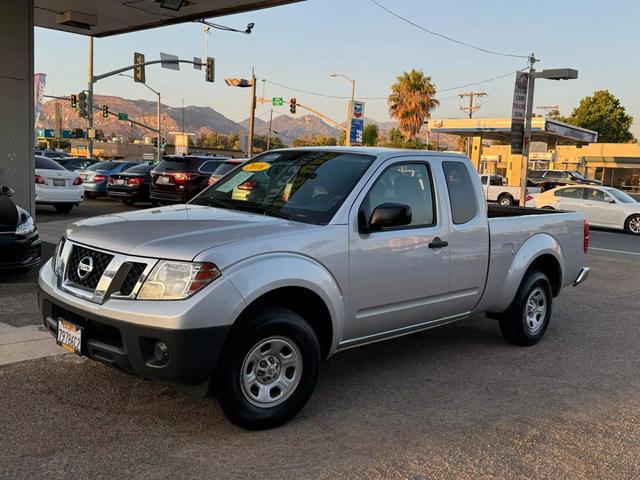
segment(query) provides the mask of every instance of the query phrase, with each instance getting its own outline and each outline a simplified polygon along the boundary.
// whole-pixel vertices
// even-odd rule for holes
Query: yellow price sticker
[[[269,163],[265,162],[254,162],[256,163],[251,163],[246,165],[241,168],[245,171],[253,172],[257,172],[264,171],[269,169],[271,165]]]

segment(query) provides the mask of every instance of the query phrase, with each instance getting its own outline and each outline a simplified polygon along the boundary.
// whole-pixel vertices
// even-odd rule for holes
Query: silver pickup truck
[[[553,299],[564,287],[585,281],[590,270],[584,266],[589,229],[582,214],[486,205],[479,179],[467,157],[437,152],[335,147],[290,149],[267,152],[234,169],[187,204],[90,218],[69,225],[51,261],[45,264],[39,274],[40,304],[44,322],[63,348],[138,375],[215,393],[225,414],[238,425],[251,429],[269,428],[286,422],[305,405],[315,386],[321,360],[342,350],[435,327],[482,313],[498,320],[505,340],[517,345],[533,345],[541,339],[550,321]]]

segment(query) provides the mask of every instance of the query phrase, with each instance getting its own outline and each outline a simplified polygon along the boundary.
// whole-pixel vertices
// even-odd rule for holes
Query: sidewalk
[[[50,333],[42,326],[30,325],[22,327],[15,327],[0,323],[0,365],[1,365],[66,353],[62,348],[58,346]]]

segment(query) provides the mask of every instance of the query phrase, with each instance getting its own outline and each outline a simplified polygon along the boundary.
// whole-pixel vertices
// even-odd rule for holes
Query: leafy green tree
[[[399,128],[392,128],[388,133],[388,137],[384,143],[381,144],[384,146],[393,148],[412,149],[427,149],[427,145],[421,142],[417,138],[406,139],[404,135]]]
[[[336,146],[337,142],[335,137],[324,135],[314,135],[310,136],[304,136],[293,140],[292,146]]]
[[[401,131],[406,140],[415,139],[426,119],[430,118],[430,112],[439,105],[439,101],[435,98],[436,90],[430,76],[425,76],[422,71],[413,69],[409,72],[404,72],[391,87],[391,93],[388,98],[389,115],[398,120]]]
[[[364,127],[363,136],[363,144],[367,146],[376,146],[378,139],[378,126],[375,124],[368,124]]]
[[[633,117],[627,114],[625,108],[621,104],[619,100],[607,90],[600,90],[594,92],[592,96],[588,96],[581,100],[579,106],[574,109],[570,117],[566,119],[567,122],[577,126],[597,131],[599,135],[598,141],[601,143],[627,143],[635,141],[633,134],[629,130],[633,121]]]

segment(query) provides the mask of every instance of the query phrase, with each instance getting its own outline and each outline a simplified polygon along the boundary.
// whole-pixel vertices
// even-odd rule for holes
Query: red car
[[[188,155],[190,156],[165,156],[161,162],[152,170],[151,177],[150,198],[152,202],[160,204],[169,203],[185,203],[195,196],[208,186],[208,181],[212,173],[225,161],[230,157],[220,157]]]

